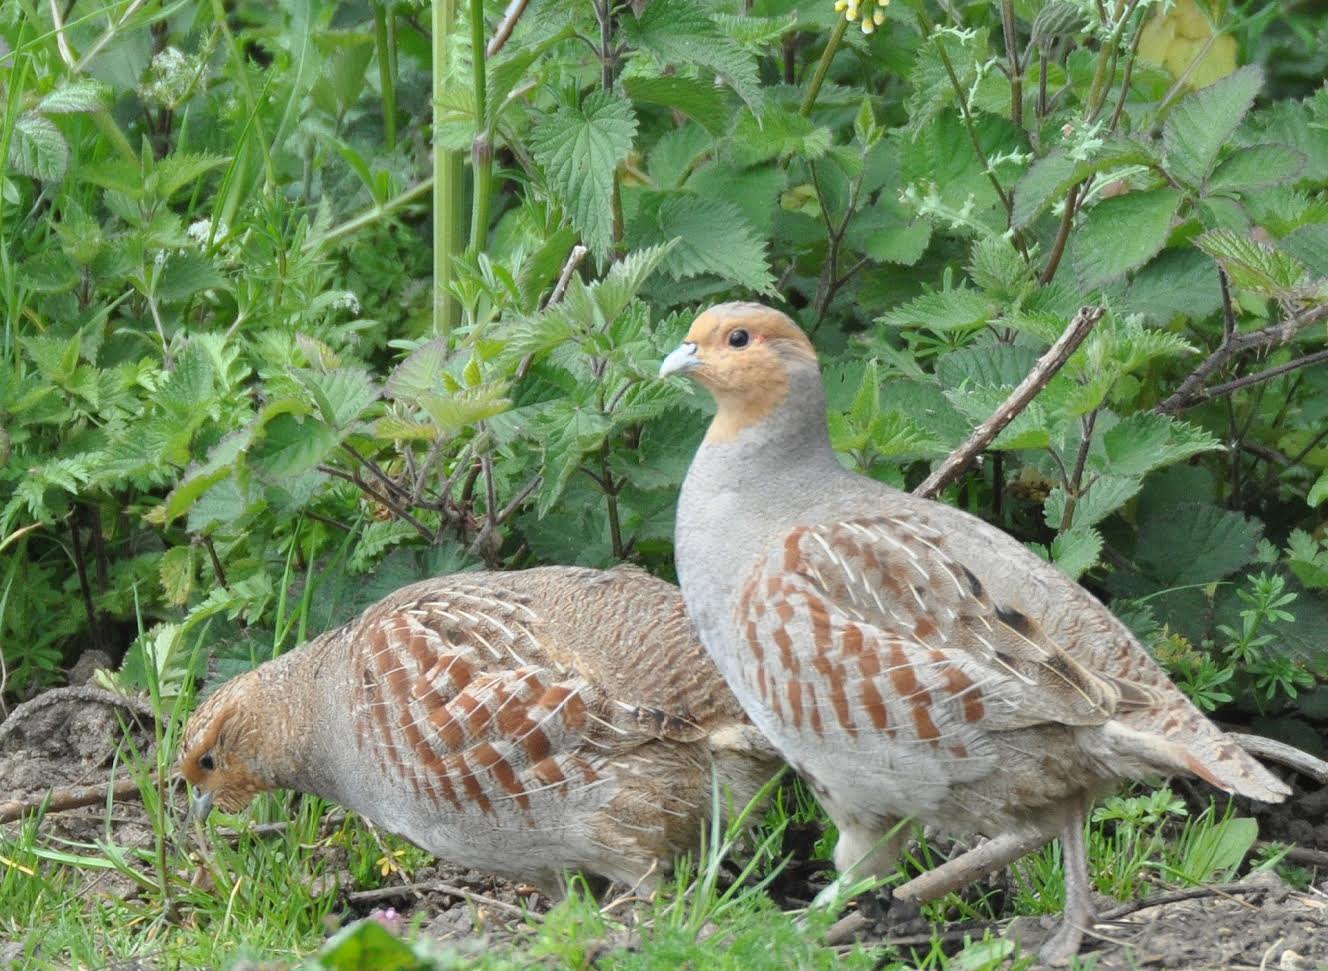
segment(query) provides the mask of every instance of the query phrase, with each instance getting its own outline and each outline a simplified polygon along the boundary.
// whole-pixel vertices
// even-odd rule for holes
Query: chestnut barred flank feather
[[[843,469],[829,444],[822,377],[810,342],[787,316],[758,304],[725,304],[702,313],[660,374],[688,373],[713,393],[718,406],[711,430],[695,456],[680,497],[676,530],[677,565],[686,603],[706,647],[751,719],[811,784],[841,831],[835,862],[862,875],[894,867],[892,846],[878,844],[899,818],[910,816],[958,833],[1063,835],[1067,876],[1066,922],[1045,953],[1058,959],[1075,950],[1090,913],[1081,825],[1090,799],[1119,780],[1176,772],[1192,773],[1227,791],[1277,803],[1290,789],[1230,740],[1186,699],[1128,630],[1096,598],[998,529],[953,507],[918,498]]]
[[[557,889],[566,870],[581,870],[633,884],[666,867],[671,855],[696,848],[698,830],[710,810],[712,769],[741,806],[778,770],[778,757],[746,718],[695,638],[676,588],[632,567],[607,571],[550,567],[515,573],[472,573],[426,581],[401,589],[345,626],[225,684],[201,705],[186,728],[178,771],[225,810],[238,811],[260,790],[289,788],[330,798],[449,861]]]

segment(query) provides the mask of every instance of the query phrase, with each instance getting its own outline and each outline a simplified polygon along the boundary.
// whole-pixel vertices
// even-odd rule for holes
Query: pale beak
[[[210,813],[213,805],[213,793],[196,789],[191,799],[188,820],[192,821],[196,820],[200,822],[204,821]]]
[[[659,374],[660,378],[675,374],[684,374],[700,366],[701,362],[696,355],[697,347],[695,342],[685,341],[667,355],[660,367]]]

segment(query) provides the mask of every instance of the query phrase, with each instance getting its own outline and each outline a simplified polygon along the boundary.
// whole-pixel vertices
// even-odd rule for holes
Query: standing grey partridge
[[[712,768],[741,808],[782,764],[765,739],[751,726],[696,639],[677,588],[636,568],[608,570],[550,567],[518,572],[460,574],[406,586],[347,624],[224,684],[196,710],[185,730],[177,769],[196,789],[196,809],[240,810],[261,790],[288,788],[333,800],[449,862],[535,883],[551,894],[559,892],[565,871],[583,870],[633,886],[654,883],[656,870],[680,850],[692,849],[712,805]]]
[[[1042,954],[1057,961],[1075,952],[1092,917],[1083,830],[1088,803],[1114,781],[1176,771],[1193,773],[1226,791],[1276,803],[1290,790],[1231,741],[1182,695],[1129,631],[1093,596],[1000,530],[958,509],[904,493],[843,468],[829,444],[824,394],[815,349],[788,316],[759,304],[734,303],[713,307],[696,318],[685,341],[664,360],[659,374],[686,373],[712,392],[718,409],[684,482],[677,512],[676,561],[684,598],[703,642],[749,716],[812,787],[841,832],[834,859],[841,872],[881,876],[895,865],[898,842],[881,839],[898,818],[911,816],[950,831],[1000,835],[1026,847],[1058,833],[1063,842],[1067,890],[1065,920]]]

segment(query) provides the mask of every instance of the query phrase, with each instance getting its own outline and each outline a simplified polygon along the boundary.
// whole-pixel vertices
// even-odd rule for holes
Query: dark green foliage
[[[6,8],[0,283],[6,313],[0,372],[0,626],[10,694],[51,682],[87,647],[104,648],[128,686],[157,671],[171,690],[212,657],[229,670],[288,646],[410,578],[480,564],[640,562],[669,575],[675,496],[710,405],[652,375],[701,303],[757,295],[780,304],[810,330],[825,358],[833,440],[851,465],[904,488],[915,484],[1006,398],[1082,303],[1103,303],[1107,317],[947,499],[996,521],[1110,600],[1208,708],[1230,701],[1268,719],[1321,718],[1321,647],[1328,632],[1328,560],[1321,512],[1328,495],[1328,368],[1300,366],[1322,352],[1328,292],[1328,97],[1303,85],[1318,50],[1259,41],[1262,19],[1233,10],[1227,22],[1252,63],[1194,93],[1132,53],[1144,9],[1105,25],[1080,4],[1012,4],[1013,55],[995,3],[916,9],[897,3],[871,37],[852,26],[832,48],[833,2],[653,0],[642,10],[533,0],[504,49],[488,61],[481,103],[460,13],[452,75],[430,125],[430,43],[415,5],[389,7],[390,50],[367,4],[135,6],[98,47],[101,20],[76,3],[60,35],[42,4]],[[488,193],[462,192],[445,218],[458,227],[472,202],[486,232],[452,260],[453,327],[444,337],[430,287],[428,144],[468,153],[478,133],[494,158]]]

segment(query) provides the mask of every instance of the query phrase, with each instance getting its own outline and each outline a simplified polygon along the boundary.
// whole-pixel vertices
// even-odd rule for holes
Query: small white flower
[[[186,235],[193,241],[199,245],[205,245],[212,234],[212,222],[208,219],[201,219],[192,223],[186,230]],[[220,239],[224,238],[228,232],[228,226],[222,221],[217,224],[215,238]]]
[[[337,293],[332,300],[330,305],[333,309],[340,310],[345,310],[354,316],[360,312],[361,306],[357,296],[354,292],[348,290]]]

